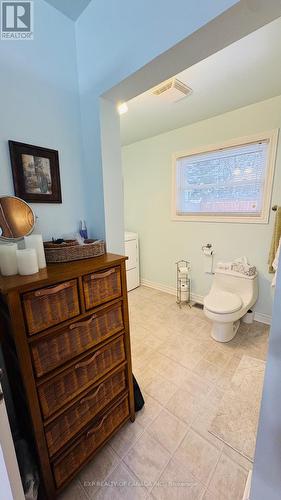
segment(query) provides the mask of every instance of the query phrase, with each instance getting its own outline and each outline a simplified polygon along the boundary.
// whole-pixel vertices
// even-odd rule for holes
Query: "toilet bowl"
[[[209,293],[204,299],[204,313],[213,323],[211,336],[217,341],[222,342],[227,342],[233,339],[239,327],[240,320],[255,303],[258,296],[258,279],[257,274],[250,276],[244,275],[237,272],[217,269],[214,274],[213,282]]]

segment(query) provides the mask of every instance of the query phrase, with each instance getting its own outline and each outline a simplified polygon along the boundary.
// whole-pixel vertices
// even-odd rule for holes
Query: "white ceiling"
[[[191,67],[177,75],[178,79],[185,83],[193,89],[193,94],[174,104],[166,102],[160,97],[152,95],[150,91],[140,95],[128,102],[129,111],[120,117],[122,144],[128,144],[151,136],[205,119],[234,109],[281,94],[281,17],[253,33],[226,48]]]
[[[85,9],[90,2],[92,0],[44,0],[48,3],[64,14],[71,19],[75,21]]]

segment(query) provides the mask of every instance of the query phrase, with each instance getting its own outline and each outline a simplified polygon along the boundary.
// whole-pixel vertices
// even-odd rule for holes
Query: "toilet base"
[[[228,323],[222,323],[214,322],[213,325],[211,335],[213,339],[219,342],[228,342],[232,340],[235,336],[239,327],[240,323],[240,320],[237,321]]]

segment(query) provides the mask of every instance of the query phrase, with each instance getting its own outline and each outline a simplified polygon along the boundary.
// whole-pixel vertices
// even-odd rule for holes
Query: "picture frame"
[[[28,202],[37,203],[62,203],[59,163],[59,158],[58,151],[42,147],[9,140],[9,147],[15,194],[18,197]]]

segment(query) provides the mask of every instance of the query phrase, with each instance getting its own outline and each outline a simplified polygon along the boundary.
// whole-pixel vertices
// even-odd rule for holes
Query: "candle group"
[[[25,247],[27,249],[35,249],[37,256],[39,269],[42,269],[46,267],[46,263],[44,249],[42,235],[38,234],[32,234],[34,235],[26,236],[24,237]]]
[[[10,276],[18,274],[17,255],[16,256],[17,248],[17,244],[13,243],[9,243],[11,244],[6,244],[0,245],[0,266],[1,274],[4,276]]]
[[[17,257],[18,269],[20,275],[31,275],[36,273],[39,271],[38,262],[36,251],[34,248],[30,248],[26,249],[18,250],[16,252]]]
[[[10,276],[18,274],[23,275],[31,275],[46,267],[46,263],[42,235],[36,234],[24,237],[25,249],[19,250],[16,243],[12,243],[0,245],[0,271],[3,276]]]

